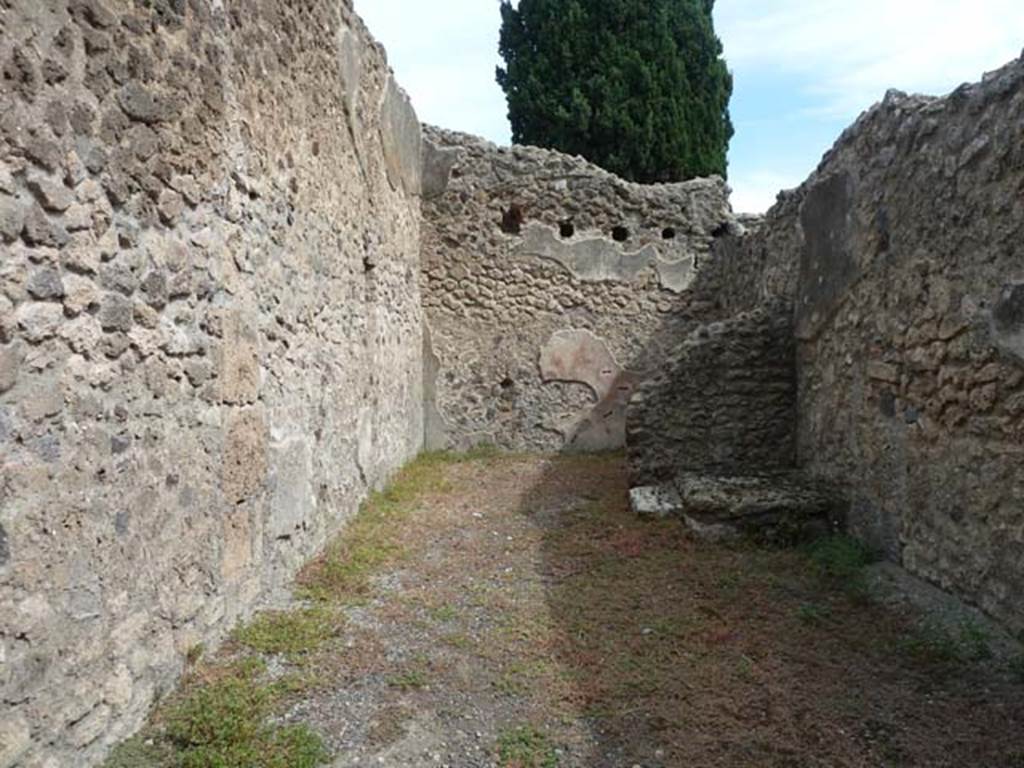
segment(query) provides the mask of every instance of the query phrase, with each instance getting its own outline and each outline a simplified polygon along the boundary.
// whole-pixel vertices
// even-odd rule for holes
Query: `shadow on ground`
[[[519,512],[541,531],[539,567],[553,639],[552,651],[564,688],[543,687],[553,724],[561,705],[587,726],[589,746],[568,763],[581,766],[778,766],[1024,766],[1024,689],[992,655],[982,628],[968,624],[953,630],[927,625],[875,603],[866,591],[862,574],[826,551],[814,562],[802,551],[699,544],[688,539],[677,522],[644,523],[629,511],[625,466],[619,457],[565,457],[554,460],[525,496]]]

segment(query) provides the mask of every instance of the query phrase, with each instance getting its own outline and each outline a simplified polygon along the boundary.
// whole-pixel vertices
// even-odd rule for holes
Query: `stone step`
[[[747,536],[773,541],[803,540],[827,534],[837,529],[842,521],[845,505],[835,489],[795,471],[751,475],[718,475],[699,472],[679,472],[669,483],[635,488],[630,491],[633,509],[639,516],[661,519],[679,517],[698,539],[717,541]]]

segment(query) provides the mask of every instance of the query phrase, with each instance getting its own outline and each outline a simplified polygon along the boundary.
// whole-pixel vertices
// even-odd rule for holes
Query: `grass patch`
[[[990,644],[992,639],[990,633],[974,620],[969,620],[962,623],[959,628],[959,637],[961,646],[966,653],[966,659],[977,661],[992,659],[993,653]]]
[[[391,676],[387,679],[387,684],[391,687],[406,692],[413,690],[419,690],[425,688],[429,682],[429,677],[427,673],[424,669],[417,668],[406,670],[398,674]]]
[[[807,548],[808,559],[815,574],[832,585],[841,588],[852,601],[859,603],[869,603],[872,596],[864,568],[878,559],[877,554],[863,542],[848,536],[836,535],[815,540]]]
[[[322,606],[312,608],[283,612],[277,611],[261,613],[252,622],[235,630],[234,637],[237,642],[257,652],[295,656],[314,651],[337,632],[339,619],[337,615]]]
[[[386,681],[389,686],[405,692],[422,689],[428,686],[430,679],[430,661],[426,655],[418,654],[407,663],[399,667],[394,674],[388,677]]]
[[[443,640],[445,644],[457,650],[464,651],[473,649],[477,644],[471,637],[463,633],[457,632],[444,636]]]
[[[329,545],[324,554],[305,569],[298,579],[299,592],[302,596],[320,602],[354,603],[364,599],[369,591],[371,577],[383,567],[401,559],[404,553],[397,540],[396,529],[412,512],[416,503],[423,495],[446,490],[442,467],[462,458],[448,453],[424,453],[400,471],[385,490],[372,493],[353,520],[347,525],[343,534]]]
[[[935,621],[930,621],[923,624],[914,632],[900,642],[901,650],[915,660],[923,663],[940,665],[959,664],[974,661],[980,661],[991,658],[990,637],[983,627],[972,621],[964,621],[954,630]]]
[[[545,735],[532,726],[520,726],[504,732],[499,736],[497,747],[500,768],[558,768],[558,755]]]
[[[805,603],[800,605],[797,611],[797,616],[801,622],[811,625],[820,625],[825,623],[832,615],[832,609],[828,606],[812,603]]]
[[[450,604],[445,604],[429,610],[430,617],[436,622],[445,623],[453,621],[458,618],[459,613],[458,608]]]
[[[186,660],[189,666],[195,666],[203,657],[205,653],[205,646],[201,643],[197,643],[189,648],[186,654]]]
[[[316,682],[308,675],[291,675],[272,682],[265,680],[265,666],[261,659],[252,655],[228,666],[207,666],[194,671],[191,681],[156,714],[156,724],[146,732],[116,748],[105,768],[312,768],[326,762],[329,756],[320,738],[306,726],[274,725],[270,720],[281,701],[307,689]],[[371,576],[403,555],[398,542],[398,527],[423,495],[445,490],[443,467],[448,464],[496,455],[492,449],[480,449],[470,454],[425,453],[400,471],[386,490],[372,494],[343,534],[299,578],[299,593],[315,602],[313,607],[264,613],[234,631],[233,641],[254,654],[280,654],[294,659],[314,652],[337,633],[340,618],[336,607],[360,600],[368,592]],[[404,689],[423,687],[427,673],[413,669],[395,677],[391,683]],[[189,665],[196,668],[204,651],[197,645],[187,653]]]
[[[862,542],[847,536],[838,535],[820,539],[809,545],[808,555],[814,569],[820,575],[831,579],[848,580],[859,576],[865,567],[877,559],[875,553]]]
[[[171,768],[176,765],[174,747],[167,742],[153,739],[144,735],[138,735],[118,745],[104,763],[102,768]]]
[[[131,740],[119,746],[106,763],[106,768],[227,768],[236,766],[250,768],[314,768],[325,763],[329,755],[320,737],[304,725],[278,725],[270,721],[274,708],[286,689],[262,679],[264,667],[258,660],[247,659],[231,667],[208,669],[205,679],[194,681],[172,700],[158,716],[159,729]]]
[[[745,655],[741,655],[737,662],[737,671],[741,679],[750,682],[756,680],[756,666],[753,659]]]
[[[250,766],[254,768],[313,768],[327,761],[328,755],[320,738],[305,726],[284,726],[267,724],[276,693],[272,687],[261,684],[252,676],[230,676],[200,688],[170,710],[167,717],[167,736],[178,752],[177,764],[183,768],[214,768],[218,766]]]
[[[441,455],[448,461],[456,463],[485,460],[491,460],[503,457],[504,453],[498,446],[488,443],[483,443],[469,449],[468,451],[461,453],[446,453]]]
[[[549,662],[542,660],[535,661],[516,661],[502,668],[500,676],[493,683],[493,687],[504,695],[513,696],[521,696],[536,690],[543,690],[545,681],[551,672]]]

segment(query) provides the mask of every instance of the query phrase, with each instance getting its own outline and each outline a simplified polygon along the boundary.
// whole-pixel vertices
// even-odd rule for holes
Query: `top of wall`
[[[563,224],[572,224],[574,234],[603,234],[618,240],[622,251],[632,251],[649,244],[668,245],[664,236],[686,242],[688,248],[708,252],[715,235],[744,229],[728,204],[728,187],[721,177],[702,178],[678,183],[641,184],[629,182],[580,157],[531,146],[500,147],[479,137],[426,125],[425,132],[423,195],[427,201],[440,197],[453,183],[462,195],[482,190],[492,197],[515,196],[516,189],[533,188],[537,195],[526,194],[527,202],[517,201],[523,209],[514,213],[525,221],[542,222],[560,230]],[[619,223],[628,229],[619,236],[613,231]]]
[[[492,154],[505,160],[495,162],[494,175],[492,179],[483,178],[481,182],[502,181],[506,172],[518,175],[558,175],[562,177],[575,175],[591,177],[626,189],[632,194],[644,197],[689,196],[706,192],[717,195],[725,188],[725,181],[718,176],[673,183],[641,184],[627,181],[579,156],[565,154],[559,151],[524,145],[500,146],[479,137],[430,125],[424,125],[424,136],[441,149],[463,148],[474,154]]]
[[[727,185],[719,176],[671,184],[644,185],[628,182],[579,157],[534,147],[499,147],[478,137],[425,126],[423,189],[425,218],[435,223],[449,241],[460,240],[466,227],[492,241],[490,245],[518,257],[537,257],[557,264],[586,283],[641,282],[653,273],[662,288],[677,294],[689,289],[695,281],[699,264],[711,252],[715,239],[744,229],[729,207]],[[448,261],[453,248],[442,244],[433,257]]]
[[[768,274],[783,272],[790,277],[781,283],[795,299],[798,336],[812,339],[826,326],[850,288],[871,271],[893,265],[895,259],[912,258],[911,243],[932,242],[942,251],[931,254],[934,261],[959,251],[975,252],[975,261],[998,260],[984,255],[1012,247],[1017,223],[1024,219],[1022,196],[1015,179],[1024,161],[1024,56],[943,97],[911,95],[893,89],[845,130],[809,178],[798,188],[782,192],[748,249],[761,250]]]
[[[990,105],[1019,95],[1024,76],[1024,50],[1021,57],[985,74],[976,82],[964,83],[945,96],[910,94],[897,89],[888,90],[883,99],[867,109],[848,127],[842,132],[831,148],[826,151],[813,173],[801,184],[794,188],[780,191],[777,202],[765,216],[771,217],[777,209],[786,207],[793,196],[801,197],[823,177],[831,173],[837,163],[850,162],[849,152],[862,156],[866,141],[881,149],[881,144],[895,145],[873,161],[871,167],[891,166],[896,159],[898,150],[903,150],[903,154],[926,148],[929,138],[937,139],[948,131],[948,124],[958,122],[957,117],[981,114]],[[941,145],[944,150],[958,150],[966,164],[981,154],[981,144],[988,144],[983,135],[986,125],[974,125],[971,130],[959,130],[952,140]],[[973,144],[977,146],[970,152],[964,152]]]

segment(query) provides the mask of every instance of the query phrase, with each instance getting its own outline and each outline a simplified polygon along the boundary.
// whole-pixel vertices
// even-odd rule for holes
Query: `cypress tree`
[[[733,85],[711,17],[715,0],[519,0],[518,7],[502,0],[500,50],[506,66],[497,68],[497,81],[506,93],[514,142],[550,148],[582,156],[627,179],[646,183],[681,180],[715,174],[725,176],[727,149],[733,130],[728,110]]]

